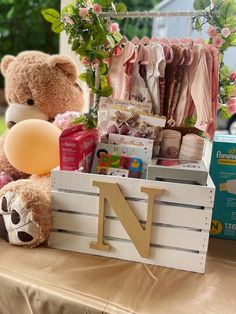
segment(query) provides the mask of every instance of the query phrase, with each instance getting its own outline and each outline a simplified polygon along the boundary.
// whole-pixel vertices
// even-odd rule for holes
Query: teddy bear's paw
[[[6,192],[4,196],[0,200],[0,236],[6,241],[12,244],[17,245],[27,245],[32,246],[39,236],[39,227],[32,219],[32,213],[25,205],[21,198],[16,194],[12,192]]]

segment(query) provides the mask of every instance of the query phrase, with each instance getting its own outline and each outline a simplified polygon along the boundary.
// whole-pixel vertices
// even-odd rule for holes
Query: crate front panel
[[[151,239],[151,244],[155,245],[159,245],[183,249],[207,252],[207,245],[209,236],[209,232],[201,232],[189,229],[179,228],[173,228],[175,227],[157,225],[153,224],[152,228]],[[82,215],[69,213],[57,212],[54,211],[53,215],[54,217],[54,229],[58,229],[76,233],[77,232],[84,234],[88,234],[94,237],[97,235],[98,217],[94,216]],[[129,236],[119,220],[117,219],[105,218],[104,236],[111,238],[129,240]]]
[[[214,200],[214,187],[210,179],[206,187],[182,184],[153,181],[101,176],[97,175],[54,170],[52,178],[52,203],[54,219],[54,230],[51,234],[49,241],[51,247],[76,251],[98,255],[107,256],[136,261],[152,264],[199,272],[204,272],[205,262],[209,236],[209,231],[212,212],[211,208]],[[153,210],[153,221],[151,239],[150,258],[142,258],[129,238],[126,231],[108,202],[105,202],[105,215],[104,234],[105,242],[112,245],[112,249],[107,252],[91,249],[90,242],[96,241],[98,224],[99,202],[99,189],[92,185],[93,181],[98,181],[118,183],[126,199],[140,222],[145,222],[147,214],[147,195],[141,192],[141,187],[163,188],[163,194],[155,199]]]
[[[205,268],[206,254],[202,253],[197,254],[190,251],[178,250],[162,247],[150,247],[150,258],[141,258],[133,244],[127,241],[107,239],[104,240],[111,245],[111,250],[107,252],[103,251],[95,250],[90,249],[90,242],[96,241],[96,238],[85,235],[65,233],[66,232],[52,232],[49,239],[49,245],[53,248],[73,251],[108,257],[116,258],[149,264],[173,268],[183,270],[203,273]]]
[[[153,214],[153,223],[165,224],[173,226],[184,227],[209,231],[211,223],[212,210],[199,207],[193,207],[161,202],[155,200]],[[81,214],[98,215],[99,209],[99,200],[98,195],[91,195],[72,192],[68,192],[52,191],[52,209],[73,212]],[[139,220],[144,221],[146,220],[146,200],[140,200],[128,200],[128,202],[131,206]],[[108,202],[106,202],[105,209],[106,209],[105,213],[106,217],[118,218]]]
[[[141,187],[159,188],[163,188],[163,194],[157,199],[163,202],[167,202],[190,205],[208,207],[212,208],[214,200],[214,186],[210,180],[209,181],[207,186],[190,185],[186,184],[175,183],[155,181],[138,179],[107,176],[85,173],[55,170],[52,171],[52,190],[76,191],[83,194],[86,193],[98,195],[99,191],[97,187],[92,185],[93,181],[109,182],[114,183],[118,183],[123,193],[126,197],[147,200],[147,194],[141,192]]]

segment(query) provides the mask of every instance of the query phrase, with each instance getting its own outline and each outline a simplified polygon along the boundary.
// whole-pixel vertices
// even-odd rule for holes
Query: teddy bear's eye
[[[27,102],[28,105],[34,105],[34,100],[32,99],[28,99]]]

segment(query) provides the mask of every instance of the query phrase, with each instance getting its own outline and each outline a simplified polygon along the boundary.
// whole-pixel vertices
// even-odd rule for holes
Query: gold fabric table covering
[[[216,239],[211,239],[210,242],[205,274],[200,274],[141,264],[71,252],[52,249],[45,247],[41,247],[34,249],[28,249],[11,246],[0,240],[0,314],[52,314],[105,313],[176,314],[222,314],[236,314],[236,241]]]

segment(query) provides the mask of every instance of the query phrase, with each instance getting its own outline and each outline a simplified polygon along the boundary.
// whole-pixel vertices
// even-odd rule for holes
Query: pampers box
[[[216,187],[215,204],[214,204],[212,221],[211,228],[211,236],[216,237],[231,239],[236,239],[236,136],[230,135],[224,135],[216,134],[213,145],[211,164],[210,169],[210,173]]]

